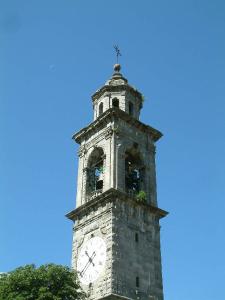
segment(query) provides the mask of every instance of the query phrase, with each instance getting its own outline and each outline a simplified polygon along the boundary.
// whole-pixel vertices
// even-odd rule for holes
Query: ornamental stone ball
[[[115,64],[114,66],[114,70],[115,72],[119,72],[121,69],[121,65],[119,64]]]

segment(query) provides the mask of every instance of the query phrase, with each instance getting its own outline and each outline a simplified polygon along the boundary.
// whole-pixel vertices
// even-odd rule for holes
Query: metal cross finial
[[[114,45],[114,48],[116,52],[117,60],[117,65],[118,63],[118,57],[121,56],[120,50],[118,46],[119,45]]]

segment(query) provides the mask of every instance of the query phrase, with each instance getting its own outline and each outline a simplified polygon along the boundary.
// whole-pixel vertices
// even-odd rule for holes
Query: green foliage
[[[104,173],[104,168],[102,164],[98,169],[99,173]]]
[[[85,299],[85,293],[81,290],[77,276],[75,272],[64,266],[52,264],[45,264],[36,269],[35,265],[27,265],[23,267],[20,267],[9,273],[0,275],[0,300],[73,300],[78,299],[80,300]]]
[[[142,203],[146,203],[146,193],[144,191],[140,191],[137,195],[136,197],[137,201]]]

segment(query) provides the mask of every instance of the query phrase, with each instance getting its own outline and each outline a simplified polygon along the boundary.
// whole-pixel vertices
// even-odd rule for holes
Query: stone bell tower
[[[141,93],[129,84],[120,72],[121,66],[116,63],[111,79],[92,96],[94,116],[93,122],[76,133],[72,138],[80,145],[76,204],[76,208],[66,216],[74,222],[74,229],[72,259],[72,266],[78,273],[83,288],[92,300],[103,299],[115,300],[120,299],[163,300],[162,272],[160,246],[160,231],[159,220],[167,215],[166,211],[158,208],[156,190],[155,157],[155,142],[163,136],[159,131],[139,121],[140,112],[143,105],[143,97]]]

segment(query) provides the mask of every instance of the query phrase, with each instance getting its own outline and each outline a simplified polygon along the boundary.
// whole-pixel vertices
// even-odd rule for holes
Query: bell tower
[[[72,257],[72,266],[78,273],[81,284],[91,300],[103,299],[114,300],[118,299],[163,300],[163,293],[160,245],[160,229],[159,220],[167,215],[167,212],[159,208],[157,202],[155,163],[155,144],[163,135],[157,130],[143,123],[139,119],[143,103],[143,96],[139,91],[130,85],[120,72],[121,66],[116,64],[111,78],[98,90],[92,95],[93,113],[93,122],[75,134],[72,138],[80,145],[79,152],[78,180],[77,185],[76,208],[66,216],[74,222]]]

